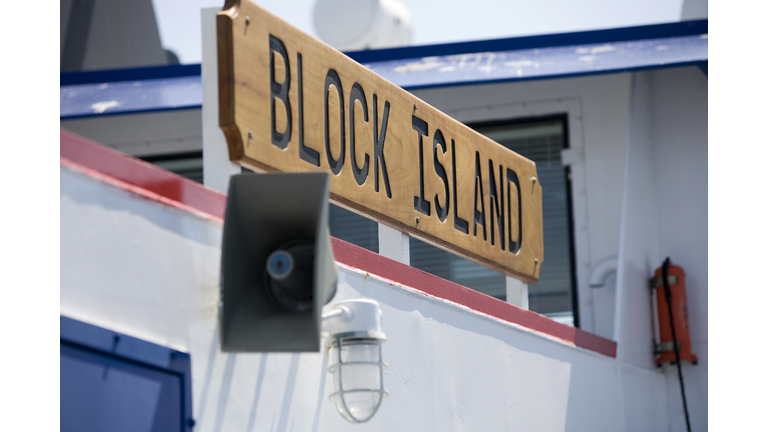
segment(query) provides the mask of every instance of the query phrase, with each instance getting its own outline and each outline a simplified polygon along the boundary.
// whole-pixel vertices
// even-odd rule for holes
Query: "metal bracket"
[[[655,345],[655,349],[654,350],[655,354],[660,354],[666,352],[673,352],[675,351],[674,344],[673,342],[662,342],[660,343]],[[677,346],[678,350],[682,349],[681,348],[681,343],[679,342],[678,341]]]
[[[655,277],[651,279],[650,280],[650,288],[654,288],[659,286],[663,286],[663,278],[661,277]],[[676,285],[678,282],[678,277],[675,275],[668,275],[667,280],[668,284],[671,286]]]
[[[585,159],[584,154],[584,150],[580,148],[567,148],[561,150],[561,162],[563,166],[570,166],[579,163],[583,163]]]

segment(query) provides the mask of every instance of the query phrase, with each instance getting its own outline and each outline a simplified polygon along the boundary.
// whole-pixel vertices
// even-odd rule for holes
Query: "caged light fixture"
[[[330,398],[335,404],[340,414],[347,420],[354,423],[361,423],[370,420],[378,409],[383,398],[388,395],[383,386],[383,370],[386,366],[382,361],[381,344],[387,339],[381,329],[381,309],[376,301],[368,299],[357,299],[337,302],[327,306],[328,312],[322,315],[323,325],[323,334],[326,338],[329,358],[328,371],[333,379],[333,391]]]

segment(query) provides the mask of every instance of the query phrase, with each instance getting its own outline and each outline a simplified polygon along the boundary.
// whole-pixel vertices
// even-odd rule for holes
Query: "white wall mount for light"
[[[322,335],[326,338],[329,358],[328,372],[332,375],[333,391],[330,396],[340,414],[347,420],[354,423],[361,423],[370,420],[377,411],[383,398],[388,395],[383,386],[383,371],[387,366],[382,360],[381,345],[386,339],[381,326],[381,309],[376,301],[368,299],[356,299],[336,302],[325,307],[327,312],[322,315]]]

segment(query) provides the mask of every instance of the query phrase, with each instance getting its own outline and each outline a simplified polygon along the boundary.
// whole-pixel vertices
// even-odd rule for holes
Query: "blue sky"
[[[410,9],[413,19],[414,45],[497,38],[621,27],[679,21],[683,0],[538,0],[534,1],[512,0],[444,0],[440,1],[414,0],[400,0]],[[200,8],[222,7],[224,0],[153,0],[163,45],[177,53],[183,63],[199,63],[201,59]],[[312,23],[312,12],[316,0],[262,0],[256,2],[310,35],[317,36]]]

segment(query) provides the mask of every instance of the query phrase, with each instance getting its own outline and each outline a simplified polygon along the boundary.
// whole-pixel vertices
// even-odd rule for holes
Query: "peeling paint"
[[[401,87],[409,90],[450,85],[548,78],[562,76],[586,75],[696,63],[708,61],[708,34],[590,44],[474,53],[368,62],[365,67]],[[60,118],[64,119],[102,115],[200,107],[202,103],[202,87],[199,75],[172,78],[117,82],[107,84],[90,84],[62,86],[60,92]],[[117,102],[121,105],[103,105],[105,101]]]
[[[476,69],[478,70],[487,74],[488,74],[494,70],[496,69],[496,67],[491,65],[483,65],[485,66],[480,66]]]
[[[413,62],[402,66],[396,67],[394,70],[397,72],[402,72],[423,71],[435,69],[445,65],[447,63],[439,62],[433,62],[435,63],[427,62]]]
[[[100,114],[106,111],[107,109],[119,106],[121,105],[121,103],[113,100],[114,101],[104,101],[95,103],[91,105],[91,109],[97,114]]]
[[[616,50],[616,47],[612,45],[600,45],[602,46],[598,46],[591,49],[591,54],[595,54],[607,52],[611,52]]]
[[[376,62],[366,65],[373,71],[407,90],[462,83],[477,83],[489,80],[510,80],[542,78],[563,75],[602,73],[618,70],[653,67],[707,60],[707,42],[698,35],[688,36],[555,47],[461,54]]]
[[[517,61],[512,61],[506,62],[505,61],[504,66],[512,68],[519,68],[529,66],[534,66],[538,67],[538,63],[534,63],[533,61],[527,60],[519,60]]]

